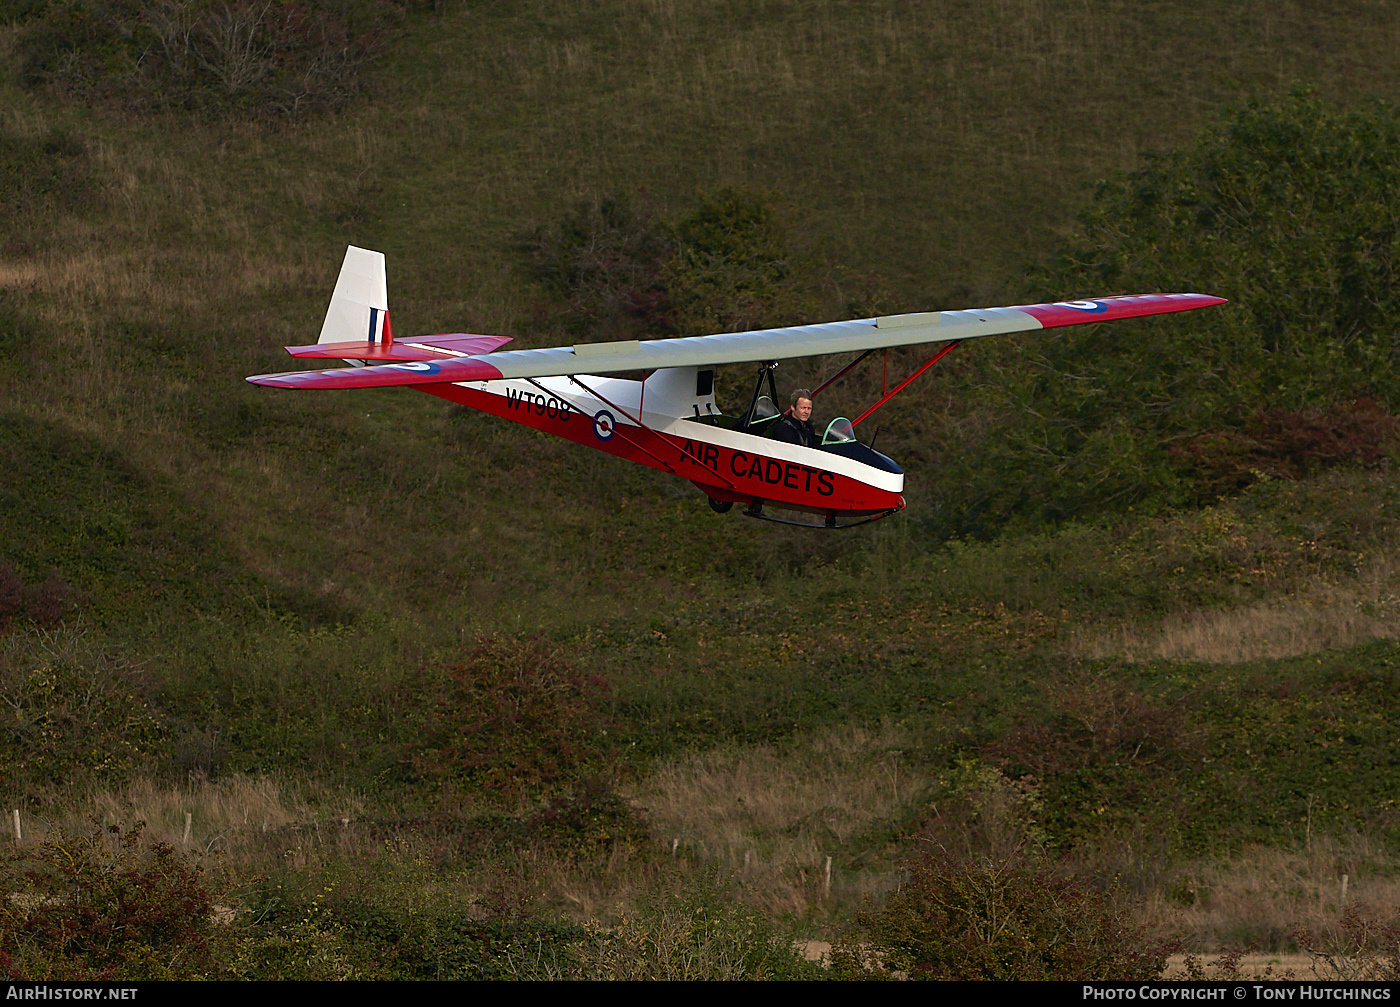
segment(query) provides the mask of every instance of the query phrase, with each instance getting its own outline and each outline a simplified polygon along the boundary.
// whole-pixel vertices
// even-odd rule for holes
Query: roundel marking
[[[595,414],[593,423],[595,434],[599,440],[606,442],[613,437],[616,426],[615,418],[609,410],[604,409]]]
[[[1106,303],[1092,300],[1080,300],[1078,301],[1056,302],[1055,306],[1069,308],[1076,310],[1092,313],[1102,313],[1106,311],[1107,307]]]
[[[387,365],[400,370],[433,374],[439,373],[441,369],[438,364],[430,362],[412,362]]]

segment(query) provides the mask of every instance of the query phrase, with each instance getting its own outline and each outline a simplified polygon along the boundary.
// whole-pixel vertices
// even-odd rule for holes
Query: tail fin
[[[393,341],[388,312],[385,256],[380,252],[349,246],[333,293],[318,343],[369,342],[388,347]]]

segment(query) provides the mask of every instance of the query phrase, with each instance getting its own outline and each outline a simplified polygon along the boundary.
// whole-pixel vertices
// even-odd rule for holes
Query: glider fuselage
[[[892,461],[861,445],[833,445],[826,449],[808,448],[731,428],[735,421],[719,412],[698,368],[674,368],[655,372],[645,381],[584,375],[526,380],[501,380],[418,386],[430,394],[687,479],[715,500],[741,503],[754,510],[765,503],[781,508],[829,516],[870,517],[903,509],[903,473]],[[842,453],[859,453],[875,465]]]

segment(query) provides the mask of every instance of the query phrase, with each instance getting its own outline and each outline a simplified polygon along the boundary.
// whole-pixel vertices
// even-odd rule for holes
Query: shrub
[[[141,667],[92,644],[82,632],[63,629],[50,633],[37,629],[24,633],[13,632],[0,641],[0,696],[10,713],[0,734],[0,755],[4,768],[0,778],[10,790],[30,793],[49,788],[65,788],[86,780],[118,780],[157,756],[166,744],[164,719],[154,704]]]
[[[140,824],[126,831],[115,824],[84,835],[61,834],[34,847],[15,848],[0,857],[10,896],[0,903],[0,968],[11,979],[40,980],[180,979],[205,978],[217,973],[222,932],[214,917],[216,908],[201,866],[180,857],[167,844],[144,844]]]
[[[1145,697],[1102,670],[1085,669],[1049,677],[1041,688],[1050,708],[1041,719],[1026,720],[1003,736],[984,745],[981,752],[1023,787],[1033,785],[1046,810],[1044,823],[1057,844],[1067,848],[1112,827],[1172,822],[1183,813],[1184,794],[1181,782],[1199,762],[1205,750],[1204,731],[1193,722],[1181,704],[1168,704]]]
[[[512,979],[512,957],[523,948],[561,945],[582,935],[581,927],[531,918],[522,880],[505,869],[491,881],[501,887],[466,895],[460,877],[444,871],[420,853],[376,864],[358,858],[341,862],[326,874],[292,874],[279,882],[263,881],[255,898],[255,919],[241,938],[232,971],[244,979],[471,980]]]
[[[809,267],[792,254],[781,218],[767,195],[724,186],[701,196],[689,211],[672,222],[659,221],[652,211],[621,195],[580,203],[557,223],[532,230],[518,243],[532,274],[553,297],[553,305],[540,308],[541,321],[551,321],[571,334],[607,339],[640,338],[743,330],[798,321],[811,310],[806,298],[817,283]]]
[[[391,10],[383,4],[359,9],[352,0],[312,3],[290,0],[58,0],[25,25],[18,37],[24,83],[84,102],[105,101],[136,110],[175,109],[295,117],[339,108],[358,92],[361,71],[377,51]]]
[[[1298,946],[1313,957],[1312,971],[1320,978],[1332,981],[1381,981],[1394,982],[1400,979],[1400,923],[1393,914],[1383,914],[1370,907],[1351,905],[1346,908],[1340,921],[1334,925],[1295,929],[1294,940]]]
[[[48,4],[49,0],[0,0],[0,24],[17,23],[42,15]]]
[[[52,628],[62,620],[70,587],[55,570],[41,583],[26,583],[19,571],[13,564],[0,563],[0,633],[16,623],[28,622],[42,628]]]
[[[1324,409],[1258,411],[1243,431],[1219,431],[1202,434],[1170,449],[1169,454],[1191,467],[1206,496],[1220,496],[1235,492],[1261,480],[1271,478],[1298,479],[1346,462],[1373,468],[1388,460],[1387,453],[1397,432],[1397,419],[1368,398]]]
[[[810,282],[799,269],[771,199],[762,194],[732,187],[723,187],[702,197],[694,208],[672,226],[676,256],[667,264],[665,282],[674,306],[676,327],[685,334],[737,331],[801,321],[806,306],[800,303],[802,288]]]
[[[227,970],[230,977],[250,981],[339,981],[366,978],[382,978],[378,976],[367,977],[358,974],[338,930],[302,919],[279,919],[262,921],[243,936],[230,958]]]
[[[358,971],[357,978],[384,980],[503,980],[516,978],[516,959],[524,948],[535,949],[561,947],[581,933],[581,928],[569,924],[532,920],[480,920],[465,912],[431,910],[413,913],[361,904],[339,906],[331,913],[345,954]]]
[[[86,145],[79,139],[59,129],[51,129],[41,134],[24,136],[0,132],[0,207],[13,219],[37,206],[50,205],[72,212],[92,209],[100,200]],[[7,328],[18,324],[11,321],[2,321]]]
[[[492,638],[480,642],[463,663],[447,671],[434,696],[422,735],[406,752],[408,762],[418,777],[452,788],[471,788],[506,801],[545,794],[610,765],[614,758],[600,706],[609,689],[601,679],[581,675],[540,640],[517,641]]]
[[[915,979],[1050,980],[1155,979],[1165,968],[1168,948],[1154,945],[1145,932],[1131,921],[1128,909],[1108,893],[1043,864],[1019,857],[957,856],[938,846],[909,864],[906,878],[881,908],[858,915],[858,933],[839,944],[833,955],[833,968],[846,977],[868,977],[902,972]]]
[[[516,839],[538,842],[557,849],[569,856],[586,858],[606,854],[617,844],[636,849],[649,845],[650,837],[641,818],[628,802],[600,780],[584,779],[570,793],[555,796],[549,803],[524,819],[514,831]]]
[[[662,273],[675,248],[672,238],[647,208],[639,208],[624,194],[580,203],[555,224],[536,228],[518,243],[528,262],[531,273],[555,299],[553,307],[540,307],[541,322],[557,324],[571,335],[607,339],[665,336],[674,332],[670,296]]]

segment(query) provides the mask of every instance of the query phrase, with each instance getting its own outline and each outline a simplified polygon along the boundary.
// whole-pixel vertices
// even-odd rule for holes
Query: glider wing
[[[272,387],[332,389],[560,376],[776,360],[939,342],[1190,310],[1224,303],[1224,299],[1201,293],[1135,295],[1043,304],[911,314],[703,336],[655,340],[582,344],[566,347],[505,351],[476,356],[252,376],[247,381]],[[429,340],[405,339],[408,345]]]

